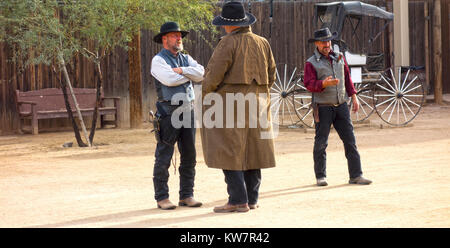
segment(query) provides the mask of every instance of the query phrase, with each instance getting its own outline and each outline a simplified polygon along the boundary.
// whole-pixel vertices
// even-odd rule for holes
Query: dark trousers
[[[155,154],[155,161],[153,175],[153,180],[156,200],[159,201],[169,198],[169,193],[168,182],[169,174],[168,170],[170,166],[172,157],[174,152],[174,146],[176,142],[180,153],[180,161],[179,172],[180,180],[179,199],[181,200],[189,197],[193,197],[193,193],[195,174],[196,157],[195,140],[194,116],[192,111],[191,115],[192,119],[191,128],[180,127],[182,128],[174,128],[171,123],[171,116],[167,115],[160,120],[160,142],[157,143]]]
[[[227,185],[227,191],[229,196],[228,203],[232,205],[243,204],[247,203],[250,204],[256,204],[258,200],[259,193],[259,189],[261,182],[261,169],[254,169],[256,170],[239,171],[227,170],[223,170],[225,177],[225,181]]]
[[[360,156],[357,149],[355,136],[354,135],[352,122],[351,122],[349,109],[347,103],[344,103],[336,107],[332,106],[319,106],[319,122],[315,124],[315,138],[313,154],[314,158],[314,168],[316,179],[326,177],[326,150],[328,143],[328,138],[330,131],[331,123],[333,125],[344,145],[345,154],[347,161],[350,178],[354,178],[362,175]]]

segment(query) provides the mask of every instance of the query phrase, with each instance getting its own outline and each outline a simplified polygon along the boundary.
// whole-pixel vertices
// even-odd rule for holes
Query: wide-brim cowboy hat
[[[162,36],[163,36],[168,33],[173,32],[180,32],[183,38],[184,37],[190,32],[182,30],[181,30],[177,22],[167,22],[163,24],[160,29],[160,33],[155,36],[154,35],[153,41],[154,41],[161,44],[162,42]]]
[[[256,18],[253,14],[246,12],[242,3],[233,1],[234,2],[228,2],[223,5],[222,9],[221,14],[213,19],[212,24],[218,26],[249,26],[256,22]]]
[[[308,42],[323,41],[328,41],[336,39],[338,35],[337,36],[337,32],[333,32],[332,34],[328,27],[314,31],[314,38],[310,38],[308,41]]]

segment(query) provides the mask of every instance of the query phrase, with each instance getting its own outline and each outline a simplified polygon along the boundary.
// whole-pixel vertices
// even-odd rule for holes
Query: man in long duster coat
[[[241,2],[228,2],[223,6],[222,13],[213,20],[213,24],[224,27],[227,35],[222,38],[215,49],[205,72],[205,76],[202,86],[203,108],[203,126],[201,132],[202,144],[205,161],[208,167],[223,169],[229,197],[226,205],[213,208],[215,212],[244,212],[258,207],[257,203],[259,188],[261,181],[261,169],[275,166],[273,138],[266,135],[272,133],[270,110],[270,88],[274,82],[276,66],[270,45],[266,39],[252,33],[250,25],[257,21],[251,13],[245,13]],[[213,108],[217,109],[218,104],[220,109],[210,119],[206,118]],[[245,119],[240,113],[245,110]],[[214,125],[207,124],[212,121]]]

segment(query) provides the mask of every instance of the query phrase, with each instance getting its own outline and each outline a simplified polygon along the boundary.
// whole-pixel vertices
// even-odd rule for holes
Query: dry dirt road
[[[213,206],[225,204],[227,197],[223,174],[220,170],[207,168],[204,163],[199,135],[197,141],[198,159],[195,192],[195,197],[204,203],[203,207],[194,209],[180,207],[172,211],[157,210],[153,195],[152,176],[155,142],[147,127],[142,129],[109,129],[97,130],[94,148],[63,148],[62,143],[74,141],[73,132],[44,132],[36,136],[30,135],[0,136],[0,227],[330,227],[450,227],[450,105],[440,106],[428,104],[410,126],[400,128],[386,127],[380,128],[381,121],[375,114],[369,125],[355,125],[355,132],[362,160],[364,175],[374,181],[373,185],[365,186],[349,185],[347,167],[341,142],[334,130],[330,136],[328,151],[328,187],[315,187],[312,156],[314,130],[282,129],[275,141],[277,168],[262,170],[263,181],[260,190],[259,209],[244,213],[220,214],[212,213]],[[172,201],[178,202],[178,175],[171,166],[169,187]]]

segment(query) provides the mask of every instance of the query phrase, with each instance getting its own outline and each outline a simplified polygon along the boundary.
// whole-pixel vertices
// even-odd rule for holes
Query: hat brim
[[[160,33],[155,36],[154,35],[153,41],[157,43],[162,44],[162,36],[163,36],[168,33],[173,32],[180,32],[182,36],[183,39],[189,32],[188,31],[172,30],[174,31],[169,31]]]
[[[322,38],[311,38],[307,41],[310,43],[312,43],[318,41],[328,41],[336,39],[338,35],[336,31],[335,32],[334,31],[330,37]]]
[[[249,26],[255,23],[256,22],[256,18],[253,14],[246,12],[246,16],[245,20],[241,21],[230,21],[223,19],[220,15],[215,17],[212,22],[213,25],[218,26]]]

